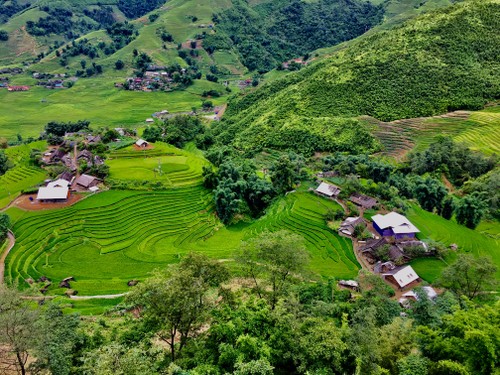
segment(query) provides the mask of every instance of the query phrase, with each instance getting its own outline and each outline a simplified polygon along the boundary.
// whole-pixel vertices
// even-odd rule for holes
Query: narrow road
[[[11,249],[12,249],[15,244],[15,237],[13,233],[9,230],[7,234],[7,239],[8,243],[7,247],[3,253],[0,258],[0,284],[3,284],[4,282],[5,260]]]
[[[125,295],[129,293],[123,293],[119,294],[100,295],[88,296],[70,296],[70,299],[77,300],[81,300],[100,299],[112,299],[125,296]]]

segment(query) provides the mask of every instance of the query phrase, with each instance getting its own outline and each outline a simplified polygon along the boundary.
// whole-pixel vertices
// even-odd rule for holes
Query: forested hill
[[[323,47],[332,46],[344,41],[352,39],[362,34],[382,20],[383,12],[383,6],[375,6],[368,2],[357,0],[321,0],[310,2],[299,0],[277,0],[261,3],[253,7],[243,0],[233,0],[233,7],[214,15],[214,19],[217,29],[217,33],[208,36],[204,42],[205,48],[210,50],[235,48],[238,52],[244,65],[253,70],[264,72],[271,70],[283,62],[292,58],[298,57]]]
[[[263,147],[282,148],[293,148],[299,145],[307,150],[316,149],[327,149],[332,147],[325,137],[332,127],[336,129],[332,137],[337,143],[339,138],[347,143],[360,141],[357,137],[352,137],[352,124],[342,118],[369,115],[385,121],[403,118],[434,115],[457,109],[479,109],[489,101],[500,97],[499,25],[500,13],[500,0],[469,0],[444,9],[420,16],[392,30],[378,32],[348,43],[346,47],[324,60],[262,87],[251,93],[237,98],[230,102],[224,118],[217,130],[219,141],[233,144],[242,149],[255,151]],[[339,132],[338,124],[345,122],[349,125],[347,133]],[[341,144],[339,149],[346,149],[346,144]]]

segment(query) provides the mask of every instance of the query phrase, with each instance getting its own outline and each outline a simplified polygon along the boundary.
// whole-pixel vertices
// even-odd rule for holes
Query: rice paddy
[[[248,239],[264,230],[287,229],[303,236],[311,256],[311,270],[323,276],[355,277],[359,268],[349,240],[339,236],[326,227],[323,216],[328,208],[336,204],[308,193],[291,194],[271,207],[267,215],[252,223],[223,227],[214,214],[212,199],[208,191],[199,186],[152,192],[107,191],[88,198],[71,207],[57,210],[34,212],[12,212],[15,223],[13,230],[18,241],[6,260],[6,279],[11,283],[17,281],[21,285],[28,285],[23,281],[29,278],[36,280],[44,275],[54,281],[49,293],[60,294],[64,291],[56,286],[61,280],[70,276],[76,278],[71,287],[83,295],[119,293],[128,290],[127,282],[132,279],[142,280],[154,269],[176,262],[189,251],[199,251],[213,258],[230,260],[234,251],[244,239]]]

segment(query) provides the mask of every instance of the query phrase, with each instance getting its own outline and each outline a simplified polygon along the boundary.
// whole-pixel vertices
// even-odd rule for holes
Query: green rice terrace
[[[58,282],[72,275],[76,280],[71,286],[82,295],[110,294],[127,291],[128,280],[145,278],[152,270],[178,261],[182,255],[194,250],[204,253],[211,257],[230,261],[234,250],[238,247],[241,241],[265,230],[288,229],[303,236],[311,255],[311,270],[323,276],[355,277],[360,267],[355,258],[350,240],[339,236],[326,226],[323,216],[335,203],[306,192],[290,194],[270,208],[266,216],[252,223],[224,227],[215,216],[211,196],[208,191],[199,186],[153,192],[123,191],[110,191],[95,195],[67,208],[47,211],[29,212],[13,209],[8,211],[15,223],[13,228],[17,241],[6,261],[6,280],[11,283],[16,281],[22,286],[28,285],[23,281],[29,278],[36,280],[45,275],[52,280],[51,294],[62,294],[63,289],[57,289]]]
[[[132,146],[112,152],[109,157],[107,163],[110,167],[110,179],[119,182],[126,182],[138,185],[148,185],[155,184],[166,187],[176,187],[200,184],[202,181],[201,174],[203,165],[208,163],[201,157],[199,157],[190,152],[184,151],[164,143],[156,142],[153,149],[139,150]]]

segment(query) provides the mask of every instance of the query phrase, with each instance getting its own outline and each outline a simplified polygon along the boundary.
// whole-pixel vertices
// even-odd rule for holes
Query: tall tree
[[[445,198],[444,198],[442,202],[442,206],[440,211],[440,215],[444,218],[448,220],[453,216],[454,208],[454,202],[453,197],[450,195]]]
[[[421,206],[424,209],[431,212],[435,209],[437,209],[439,213],[441,209],[442,200],[447,194],[446,188],[444,187],[442,183],[435,179],[429,178],[424,179],[426,180],[422,180],[415,186],[415,195]]]
[[[34,346],[35,340],[37,336],[36,321],[38,316],[38,312],[30,306],[28,302],[21,299],[20,293],[14,288],[9,288],[0,284],[0,370],[3,373],[9,373],[16,370],[18,374],[24,375],[27,374],[27,363],[30,355],[30,351]]]
[[[457,205],[455,212],[456,216],[455,216],[458,223],[464,225],[469,228],[473,229],[477,227],[481,220],[487,207],[487,205],[481,194],[475,192],[472,194],[468,195],[461,199]]]
[[[9,169],[8,160],[8,159],[4,151],[2,150],[0,150],[0,175],[3,175]]]
[[[207,321],[209,308],[215,301],[207,293],[212,288],[218,287],[228,276],[228,272],[222,264],[199,254],[191,253],[182,260],[179,265],[162,272],[156,272],[155,276],[140,284],[127,298],[131,304],[141,309],[141,316],[157,334],[160,339],[169,345],[172,362],[181,353],[187,342],[189,337],[194,333]]]
[[[496,283],[496,274],[497,268],[489,258],[485,257],[477,257],[467,254],[459,254],[457,260],[443,270],[439,282],[444,287],[449,289],[459,296],[463,295],[471,299],[477,297],[479,293],[494,287]]]
[[[275,189],[280,193],[284,193],[292,189],[294,185],[297,174],[296,168],[295,167],[289,156],[283,155],[271,166],[271,180],[273,183]]]
[[[303,238],[295,234],[285,230],[272,233],[268,232],[264,232],[255,238],[243,243],[236,256],[238,260],[243,266],[246,273],[253,281],[256,291],[260,297],[267,297],[272,310],[274,309],[278,300],[285,292],[287,286],[291,279],[298,276],[304,272],[308,262],[308,254],[304,244]]]
[[[10,218],[7,213],[1,212],[0,213],[0,241],[1,241],[6,238],[7,234],[11,224],[10,219]]]

